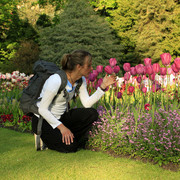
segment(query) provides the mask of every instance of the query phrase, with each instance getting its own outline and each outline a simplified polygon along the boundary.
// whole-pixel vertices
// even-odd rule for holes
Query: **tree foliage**
[[[93,56],[93,66],[100,65],[107,65],[109,58],[116,58],[119,64],[122,65],[121,61],[123,57],[122,51],[122,47],[119,43],[119,39],[115,37],[111,29],[106,21],[95,13],[86,0],[74,0],[73,2],[69,1],[64,11],[60,16],[60,24],[53,27],[49,27],[44,29],[44,30],[40,35],[40,45],[41,51],[40,58],[58,63],[59,63],[61,58],[63,54],[71,52],[76,49],[83,49],[89,51]]]

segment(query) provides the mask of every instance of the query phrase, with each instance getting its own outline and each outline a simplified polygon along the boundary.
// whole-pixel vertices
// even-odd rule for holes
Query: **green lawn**
[[[124,158],[115,158],[103,153],[99,152],[95,152],[87,150],[82,150],[76,153],[65,154],[49,150],[37,152],[34,148],[34,138],[32,134],[16,132],[16,131],[0,128],[0,180],[12,180],[16,179],[21,180],[38,180],[40,179],[45,180],[47,179],[52,180],[56,179],[57,180],[113,180],[154,180],[169,180],[173,179],[176,180],[180,179],[180,172],[174,172],[162,169],[157,165],[153,165],[149,163],[145,163]]]

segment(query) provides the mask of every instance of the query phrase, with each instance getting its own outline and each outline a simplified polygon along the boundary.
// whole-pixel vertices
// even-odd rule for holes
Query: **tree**
[[[49,27],[44,29],[40,35],[40,46],[41,52],[40,56],[42,59],[52,61],[59,64],[61,58],[63,54],[71,52],[76,49],[83,49],[89,51],[93,56],[93,66],[96,67],[96,65],[107,65],[110,58],[116,58],[120,66],[122,66],[122,60],[123,56],[122,51],[123,47],[119,44],[119,39],[115,37],[112,30],[104,19],[98,16],[89,5],[86,0],[76,0],[72,1],[68,1],[67,5],[64,10],[64,11],[60,16],[60,24],[53,27]]]

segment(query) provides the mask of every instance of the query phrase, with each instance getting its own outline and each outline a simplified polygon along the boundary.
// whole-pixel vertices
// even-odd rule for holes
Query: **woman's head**
[[[86,62],[87,61],[89,61],[90,64],[92,60],[92,57],[90,53],[86,51],[82,50],[76,50],[71,53],[63,55],[62,59],[61,60],[61,65],[63,70],[67,71],[71,71],[76,70],[74,69],[78,66],[77,65],[83,66]]]

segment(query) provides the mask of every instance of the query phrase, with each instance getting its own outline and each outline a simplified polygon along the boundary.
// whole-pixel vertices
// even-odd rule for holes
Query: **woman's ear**
[[[77,70],[79,70],[83,67],[79,64],[77,64],[76,67]]]

